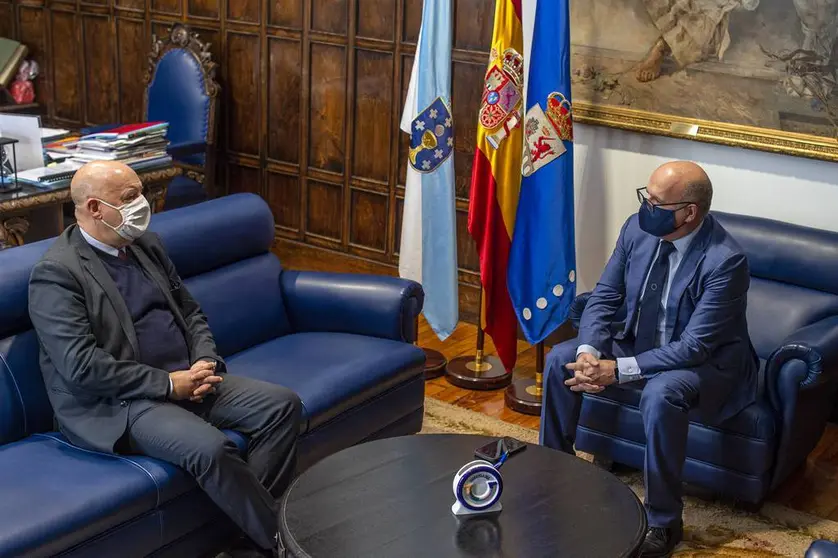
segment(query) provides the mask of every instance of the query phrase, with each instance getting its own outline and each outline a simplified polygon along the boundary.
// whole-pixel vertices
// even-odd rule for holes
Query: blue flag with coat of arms
[[[458,320],[458,292],[453,148],[454,132],[451,103],[452,0],[424,0],[421,28],[407,96],[401,122],[401,129],[410,136],[399,262],[400,276],[422,283],[425,294],[423,314],[438,337],[443,340],[453,332]]]
[[[522,0],[522,21],[524,30],[525,72],[525,115],[522,123],[524,134],[522,179],[508,268],[508,288],[516,314],[528,341],[533,344],[540,342],[565,321],[576,292],[573,159],[573,142],[570,61],[569,0]]]

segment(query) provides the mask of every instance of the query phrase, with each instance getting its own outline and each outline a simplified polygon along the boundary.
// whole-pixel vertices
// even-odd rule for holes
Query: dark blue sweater
[[[144,272],[138,262],[128,253],[128,260],[124,261],[95,249],[106,269],[116,284],[129,310],[136,333],[140,352],[136,361],[169,372],[190,369],[190,358],[188,346],[182,330],[178,327],[173,314],[162,292],[156,282]]]

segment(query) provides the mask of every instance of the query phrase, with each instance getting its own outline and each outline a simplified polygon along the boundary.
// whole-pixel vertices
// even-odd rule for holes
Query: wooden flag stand
[[[538,416],[541,414],[543,390],[544,352],[544,343],[542,341],[536,345],[536,368],[535,379],[517,379],[505,390],[505,403],[507,407],[514,411],[524,414]]]
[[[446,370],[445,375],[448,382],[458,387],[474,390],[488,390],[501,389],[510,385],[512,378],[512,374],[506,370],[499,358],[493,355],[488,356],[484,355],[485,334],[481,326],[482,322],[482,290],[478,305],[478,317],[477,322],[478,326],[476,351],[475,355],[459,357],[451,360]]]
[[[431,349],[423,348],[426,358],[424,369],[424,376],[425,380],[429,380],[437,378],[443,375],[445,371],[448,362],[445,356],[441,352]],[[416,322],[416,343],[418,347],[419,329],[419,319],[417,315]]]

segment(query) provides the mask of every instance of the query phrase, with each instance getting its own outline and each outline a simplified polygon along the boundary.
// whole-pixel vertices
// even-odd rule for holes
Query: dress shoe
[[[680,525],[676,528],[672,528],[652,527],[648,530],[645,538],[640,548],[639,555],[642,558],[666,558],[672,555],[675,548],[681,541],[683,537],[683,525]]]

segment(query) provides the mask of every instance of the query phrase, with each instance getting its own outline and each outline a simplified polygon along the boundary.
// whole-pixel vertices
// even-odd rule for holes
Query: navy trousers
[[[698,372],[691,370],[674,370],[660,373],[644,381],[640,403],[646,439],[644,476],[646,492],[645,503],[649,525],[653,527],[674,527],[680,523],[683,509],[682,496],[682,470],[686,454],[686,445],[689,422],[688,413],[699,405],[701,384]],[[544,392],[540,431],[540,444],[574,455],[574,445],[582,402],[582,393],[573,392],[563,383],[574,374],[564,366],[575,361],[578,340],[572,339],[554,347],[547,356],[544,373]],[[614,358],[631,356],[630,344],[614,341],[610,351],[604,351],[602,358]],[[607,389],[621,389],[618,385]]]

